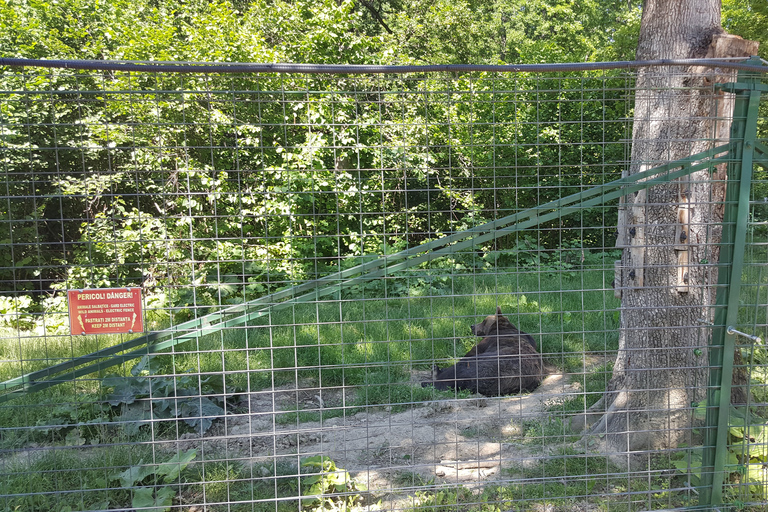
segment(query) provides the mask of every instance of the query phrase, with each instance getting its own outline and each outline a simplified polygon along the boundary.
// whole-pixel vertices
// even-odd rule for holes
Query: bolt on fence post
[[[762,343],[762,339],[758,336],[745,333],[737,330],[732,326],[728,326],[727,330],[727,334],[732,335],[737,335],[746,338],[755,343]]]

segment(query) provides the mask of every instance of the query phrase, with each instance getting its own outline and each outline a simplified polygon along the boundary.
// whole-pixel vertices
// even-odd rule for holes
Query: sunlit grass
[[[319,386],[364,386],[372,382],[392,384],[409,380],[409,370],[428,370],[435,364],[451,364],[478,341],[468,329],[498,307],[521,329],[533,335],[548,362],[568,371],[580,371],[584,352],[610,353],[617,349],[618,303],[606,282],[610,276],[601,269],[584,269],[578,272],[558,273],[515,272],[492,274],[466,274],[452,277],[448,286],[422,294],[416,288],[411,296],[383,297],[363,291],[360,297],[348,294],[283,308],[245,327],[234,327],[182,343],[158,355],[153,365],[155,374],[197,373],[222,377],[230,389],[255,390],[308,380]],[[127,335],[101,336],[53,336],[0,338],[0,378],[6,380],[127,341]],[[127,374],[133,363],[126,362],[79,381],[91,391],[98,392],[99,379],[108,373]],[[58,386],[59,391],[47,390],[32,395],[44,400],[76,386]],[[380,288],[385,296],[387,285],[386,280]]]
[[[244,382],[245,375],[251,375],[248,383],[252,389],[292,382],[299,378],[310,378],[329,386],[364,384],[370,373],[387,371],[391,366],[406,363],[413,369],[427,370],[436,362],[444,364],[462,356],[477,341],[468,328],[499,307],[520,328],[532,334],[538,341],[542,352],[551,363],[567,370],[581,368],[583,352],[611,352],[617,349],[617,303],[610,288],[606,289],[604,273],[598,269],[549,280],[535,274],[511,274],[458,277],[452,280],[452,295],[383,298],[365,297],[355,300],[331,300],[295,305],[272,314],[261,326],[233,329],[176,347],[173,363],[176,373],[191,368],[204,372],[226,372],[231,381]]]
[[[67,361],[79,356],[87,354],[128,341],[138,335],[84,335],[79,336],[45,335],[39,335],[32,333],[5,331],[0,339],[0,379],[5,380],[11,379]]]

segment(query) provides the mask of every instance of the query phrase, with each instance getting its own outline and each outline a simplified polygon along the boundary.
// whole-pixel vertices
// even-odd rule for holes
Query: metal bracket
[[[756,83],[732,82],[726,83],[720,83],[714,84],[715,90],[721,90],[725,92],[734,93],[744,91],[768,91],[768,84]]]
[[[645,237],[646,215],[645,213],[647,190],[640,190],[637,194],[629,210],[629,216],[631,224],[628,225],[629,229],[629,235],[626,239],[628,243],[630,256],[630,266],[628,274],[621,277],[627,277],[626,288],[642,288],[644,284],[644,261],[647,244]]]

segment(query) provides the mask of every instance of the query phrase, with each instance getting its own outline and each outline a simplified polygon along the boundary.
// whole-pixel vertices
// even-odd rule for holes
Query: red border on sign
[[[143,332],[142,296],[140,288],[111,288],[107,289],[96,289],[68,290],[70,329],[71,334],[107,334]]]

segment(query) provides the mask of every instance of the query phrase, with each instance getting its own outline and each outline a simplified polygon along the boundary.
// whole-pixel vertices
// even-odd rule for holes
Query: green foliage
[[[121,473],[113,474],[109,479],[119,481],[123,488],[131,488],[133,496],[131,503],[132,507],[161,512],[170,510],[177,491],[170,485],[178,482],[181,473],[196,456],[196,450],[191,449],[183,453],[178,453],[165,462],[157,464],[146,464],[141,460],[138,465],[130,467]],[[153,486],[144,486],[151,483]]]
[[[471,491],[465,487],[456,487],[454,488],[440,489],[421,491],[417,491],[412,498],[413,508],[408,510],[426,510],[440,512],[447,512],[459,509],[465,510],[470,509],[467,504],[476,500]]]
[[[27,331],[33,329],[36,324],[33,312],[33,298],[27,295],[18,295],[16,296],[0,296],[0,327],[9,327],[14,329]]]
[[[109,441],[113,434],[105,425],[109,420],[109,413],[108,408],[98,401],[98,397],[93,394],[81,394],[70,401],[50,405],[44,416],[36,420],[36,428],[28,433],[30,440],[70,446],[95,445]]]
[[[739,480],[747,484],[750,493],[762,500],[768,499],[768,480],[766,476],[766,466],[768,466],[768,422],[763,418],[754,414],[749,414],[748,409],[732,407],[730,412],[729,431],[729,455],[727,465],[735,457],[738,462],[736,469],[739,475]]]
[[[728,450],[725,461],[725,469],[729,482],[725,485],[732,494],[743,497],[746,492],[748,501],[754,498],[762,500],[768,499],[768,482],[766,478],[765,468],[768,463],[768,422],[763,418],[751,412],[747,408],[731,405],[729,411]],[[672,462],[679,472],[688,475],[694,485],[698,485],[701,479],[702,457],[701,449],[689,449],[678,451]],[[703,419],[706,413],[706,402],[701,402],[696,409],[696,418]]]
[[[724,29],[730,33],[738,35],[746,39],[759,41],[762,43],[768,40],[768,4],[759,0],[744,1],[734,0],[722,0],[722,24]],[[760,56],[764,58],[768,57],[768,50],[765,45],[761,44],[758,51]]]
[[[67,73],[56,70],[29,76],[8,72],[2,78],[7,100],[1,103],[6,171],[19,178],[7,183],[9,197],[37,197],[1,204],[0,211],[11,222],[0,224],[0,244],[12,244],[12,251],[0,251],[0,275],[34,300],[23,312],[34,312],[48,288],[140,285],[174,308],[166,322],[179,322],[219,306],[245,302],[297,282],[343,269],[348,259],[386,254],[473,226],[508,211],[516,211],[619,176],[627,129],[625,118],[624,81],[605,75],[577,74],[557,79],[479,74],[453,77],[392,78],[383,92],[380,80],[290,76],[167,75]],[[615,45],[631,11],[624,3],[498,0],[492,3],[399,1],[374,3],[382,22],[368,8],[354,1],[242,2],[217,1],[197,3],[124,0],[99,5],[76,0],[56,1],[0,2],[0,55],[17,57],[215,61],[348,63],[469,62],[589,60]],[[613,209],[585,209],[580,219],[541,227],[550,234],[536,243],[550,251],[581,237],[586,247],[611,245],[608,227],[615,223]],[[436,294],[449,287],[434,262],[413,278],[387,280],[387,294]],[[486,252],[515,249],[514,239],[478,248]],[[473,268],[481,259],[460,257],[446,266]],[[570,261],[545,261],[555,271],[569,271]],[[572,238],[568,226],[593,225]],[[518,176],[498,172],[513,162]],[[26,90],[55,91],[55,95],[27,94]],[[517,194],[496,194],[509,186]],[[18,328],[29,327],[20,316]]]
[[[6,223],[0,224],[0,244],[12,244],[13,251],[0,251],[0,278],[14,280],[17,291],[34,292],[77,287],[142,285],[173,305],[172,321],[185,320],[210,308],[248,301],[295,282],[345,268],[347,258],[384,254],[475,225],[505,211],[515,211],[619,176],[627,135],[625,81],[606,74],[547,77],[476,75],[391,80],[388,87],[401,93],[382,95],[379,81],[362,79],[353,83],[321,77],[188,76],[68,73],[53,71],[27,77],[8,72],[3,78],[7,99],[0,106],[4,120],[5,170],[20,178],[7,182],[9,197],[38,197],[0,205]],[[345,1],[156,3],[148,0],[122,0],[99,5],[76,0],[54,1],[0,2],[0,54],[13,57],[268,62],[409,63],[578,61],[630,57],[639,24],[639,6],[618,1],[498,0],[491,2]],[[582,239],[585,247],[610,246],[614,209],[591,208],[574,221],[542,226],[543,237],[535,246],[550,251]],[[764,7],[725,1],[724,24],[756,38]],[[387,281],[389,294],[438,293],[448,286],[432,273],[411,279]],[[555,272],[570,272],[572,263],[557,254],[539,251],[537,258]],[[16,328],[30,328],[29,314],[40,310],[41,297],[33,297],[16,315]],[[520,240],[500,240],[482,251],[516,251]],[[207,91],[254,91],[234,98]],[[572,239],[567,227],[592,225]],[[518,175],[504,175],[499,169],[513,163]],[[44,94],[25,94],[25,90],[56,91],[55,99]],[[68,148],[54,154],[41,148],[60,147],[63,141]],[[197,89],[204,92],[181,95],[172,91]],[[496,194],[509,186],[516,194]],[[25,130],[31,124],[45,129]]]
[[[69,334],[68,304],[65,293],[55,292],[36,297],[28,295],[0,296],[0,327],[4,327],[19,331],[35,331],[46,334]]]
[[[525,422],[524,427],[524,443],[534,445],[541,445],[551,443],[553,439],[562,439],[573,442],[578,440],[578,436],[574,435],[568,423],[559,417],[550,417],[540,420],[533,420]]]
[[[576,62],[627,57],[628,52],[634,52],[636,37],[627,36],[626,24],[639,26],[639,6],[615,0],[609,2],[593,0],[574,2],[559,0],[495,0],[488,2],[473,2],[469,0],[428,2],[421,0],[403,1],[378,1],[378,9],[373,9],[374,2],[365,2],[359,8],[363,11],[369,32],[380,33],[385,47],[384,55],[388,62],[424,64],[453,63],[509,63]],[[376,10],[379,20],[373,15],[372,10]]]
[[[210,377],[203,378],[195,375],[175,375],[167,376],[157,375],[152,367],[152,357],[144,356],[130,371],[131,377],[126,377],[114,375],[105,377],[102,381],[102,387],[113,389],[106,397],[107,402],[114,407],[121,406],[121,414],[116,418],[123,423],[126,432],[130,435],[137,434],[141,426],[149,423],[151,419],[162,419],[179,418],[201,435],[211,427],[214,419],[224,415],[223,403],[226,397],[225,390],[221,388],[220,382]]]
[[[302,509],[307,511],[336,510],[344,511],[355,510],[361,507],[363,496],[359,493],[368,491],[364,485],[353,480],[347,471],[337,467],[332,459],[322,456],[315,456],[302,459],[301,466],[303,473],[301,477],[302,487]]]
[[[484,255],[486,259],[492,261],[495,265],[519,269],[525,269],[541,273],[547,277],[560,276],[575,277],[579,269],[592,267],[601,268],[607,268],[610,262],[620,258],[620,251],[594,251],[589,249],[587,243],[579,239],[572,239],[563,242],[561,246],[551,249],[540,244],[533,236],[526,234],[519,235],[512,249],[497,251]]]
[[[433,259],[411,268],[403,271],[387,272],[383,278],[377,279],[362,280],[357,284],[345,287],[342,292],[342,298],[375,297],[420,297],[446,295],[451,294],[454,277],[468,275],[477,270],[490,270],[491,266],[488,261],[480,257],[474,252],[457,252],[452,255]],[[375,260],[370,256],[348,258],[342,262],[342,270]]]

